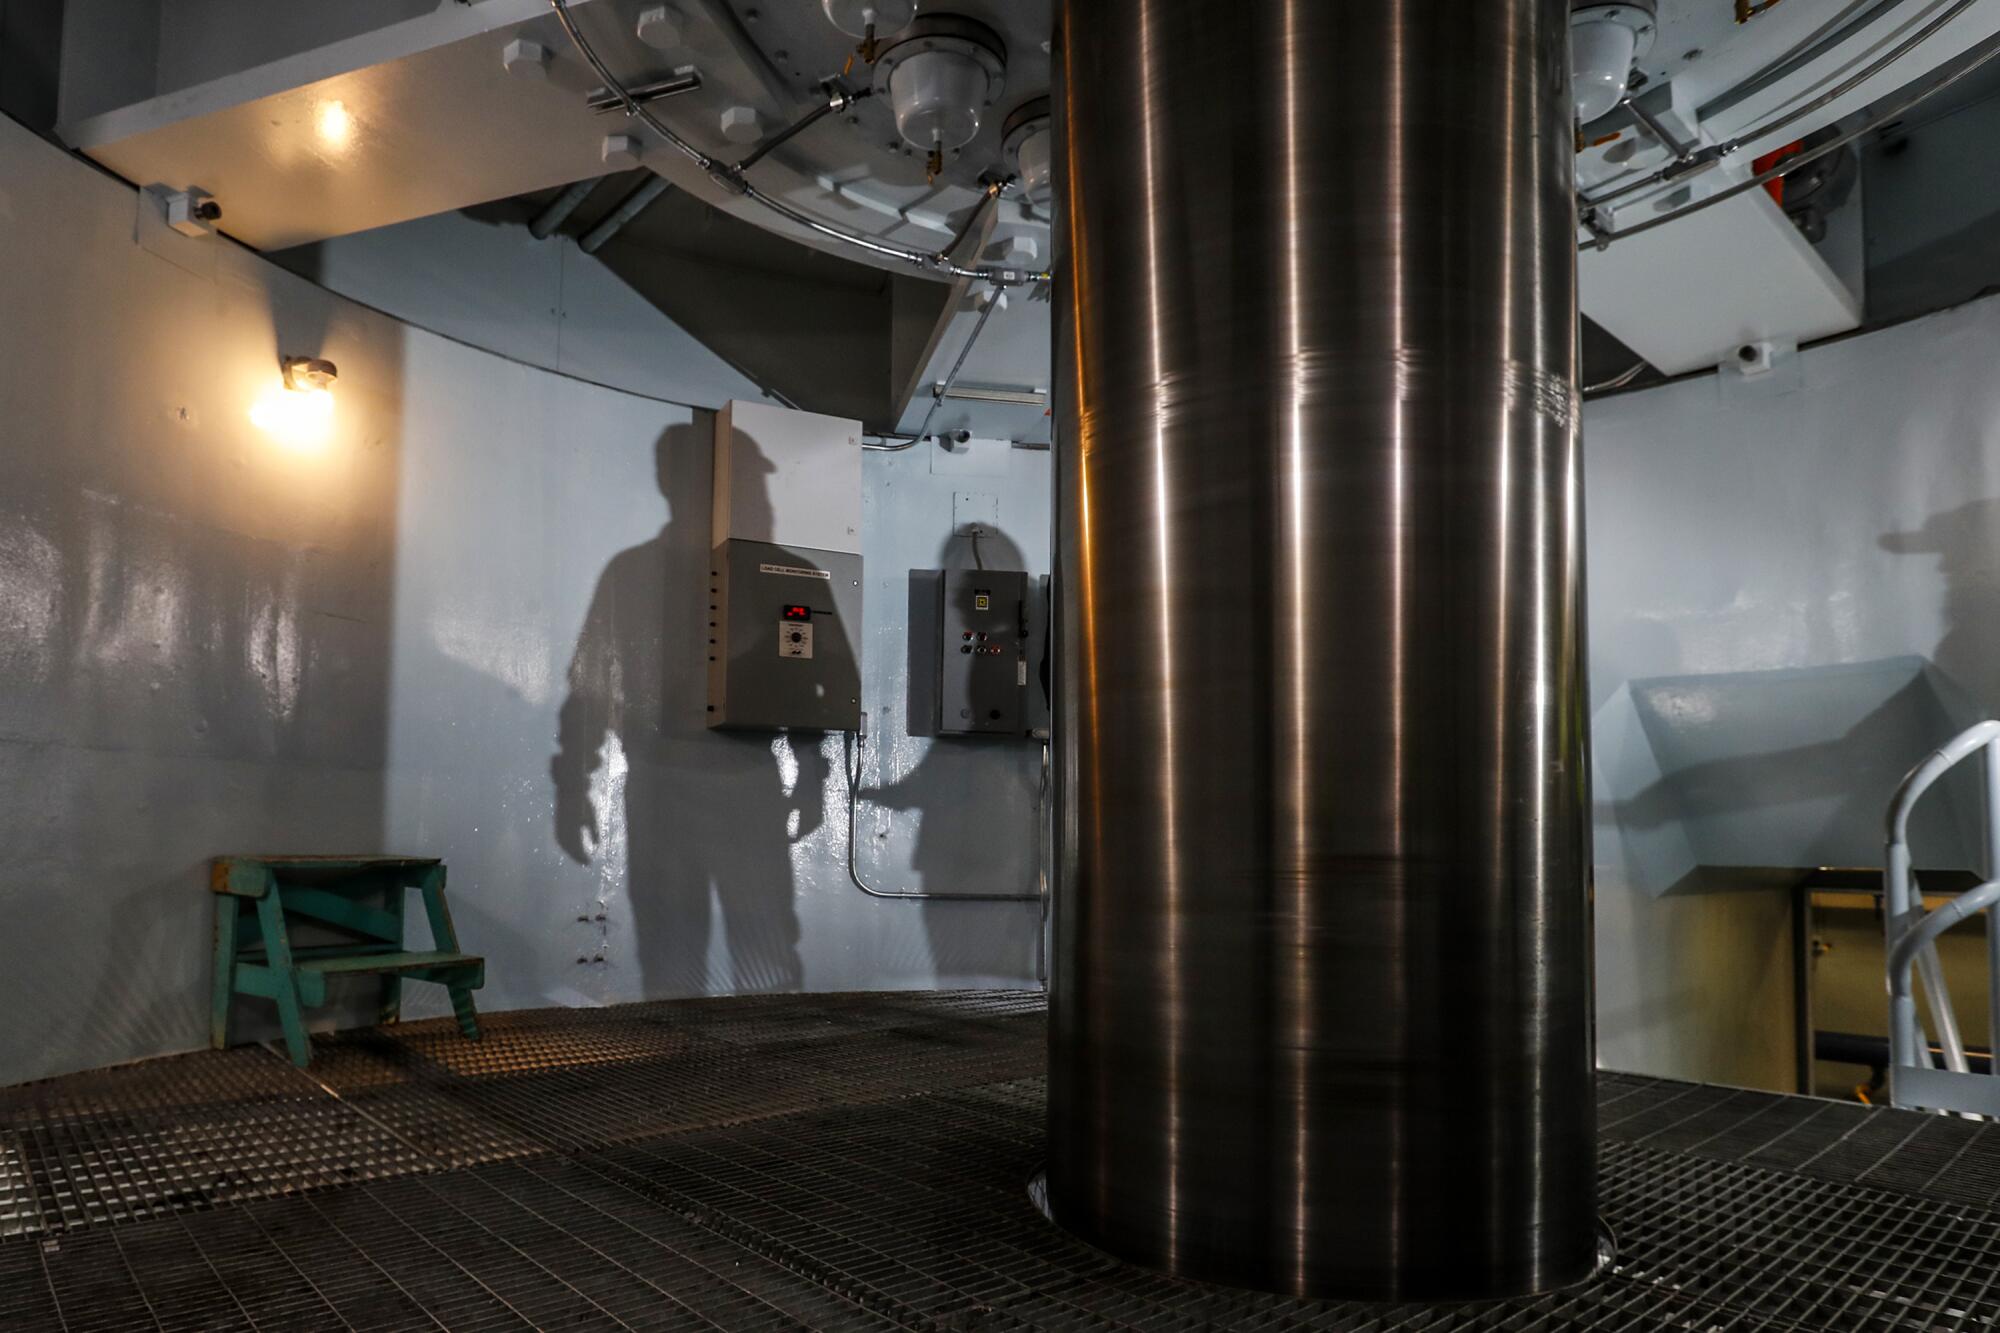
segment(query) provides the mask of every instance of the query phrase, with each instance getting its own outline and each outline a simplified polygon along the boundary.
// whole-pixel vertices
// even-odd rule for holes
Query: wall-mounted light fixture
[[[338,372],[333,362],[324,358],[286,357],[281,359],[281,382],[261,395],[249,410],[252,422],[287,447],[303,452],[316,451],[330,438],[334,405],[332,391]]]
[[[296,392],[329,394],[338,376],[337,366],[328,358],[286,357],[281,360],[283,381],[286,389]]]

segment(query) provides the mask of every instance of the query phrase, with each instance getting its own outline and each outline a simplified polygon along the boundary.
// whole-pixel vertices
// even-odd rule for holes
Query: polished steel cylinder
[[[1176,1273],[1297,1293],[1376,1298],[1479,1297],[1547,1289],[1587,1277],[1594,1261],[1593,1096],[1581,533],[1566,0],[1262,0],[1245,6],[1172,0],[1070,0],[1058,26],[1059,884],[1051,989],[1049,1204],[1058,1221],[1110,1252]]]

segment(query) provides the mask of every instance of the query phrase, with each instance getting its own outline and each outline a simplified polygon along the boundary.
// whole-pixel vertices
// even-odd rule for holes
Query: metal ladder
[[[1886,961],[1890,1007],[1890,1092],[1893,1105],[2000,1118],[2000,1060],[1994,1061],[1992,1074],[1972,1074],[1934,942],[1947,930],[2000,901],[2000,879],[1989,879],[1928,913],[1913,878],[1908,826],[1914,805],[1945,773],[1977,752],[1984,755],[1983,841],[1987,874],[2000,873],[2000,721],[1988,720],[1975,724],[1924,759],[1904,778],[1889,806],[1884,890]],[[1987,925],[1989,1033],[2000,1035],[2000,920],[1990,914]],[[1946,1067],[1937,1069],[1917,1011],[1912,973],[1920,976]]]

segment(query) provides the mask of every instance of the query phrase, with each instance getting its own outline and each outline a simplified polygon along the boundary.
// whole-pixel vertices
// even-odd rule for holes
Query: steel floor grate
[[[318,1039],[310,1077],[260,1048],[170,1058],[0,1090],[0,1286],[0,1329],[115,1329],[1338,1330],[2000,1330],[2000,1129],[1972,1122],[1612,1074],[1600,1079],[1602,1208],[1620,1240],[1617,1263],[1588,1286],[1541,1299],[1480,1306],[1390,1308],[1309,1302],[1186,1283],[1115,1262],[1044,1223],[1024,1189],[1042,1151],[1044,1023],[1038,995],[990,992],[746,998],[493,1015],[479,1044],[460,1041],[448,1020]]]

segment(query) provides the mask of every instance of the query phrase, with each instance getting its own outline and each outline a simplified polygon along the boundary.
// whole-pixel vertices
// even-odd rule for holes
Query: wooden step
[[[481,966],[484,960],[482,956],[442,951],[379,953],[378,952],[315,957],[295,960],[298,971],[328,974],[391,973],[454,966]]]

